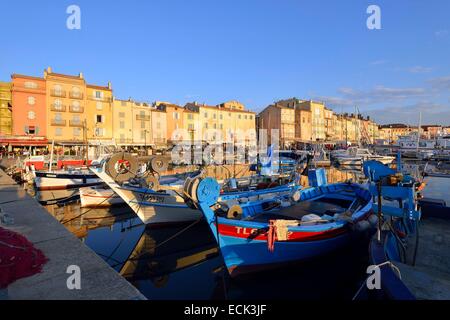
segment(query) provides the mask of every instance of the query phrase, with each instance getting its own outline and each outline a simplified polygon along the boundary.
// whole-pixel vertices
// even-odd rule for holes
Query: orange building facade
[[[12,130],[13,135],[24,140],[31,140],[38,137],[46,137],[47,133],[46,122],[47,115],[46,100],[46,82],[43,78],[14,74],[12,76],[12,86],[11,90],[12,100],[12,121],[13,125]]]

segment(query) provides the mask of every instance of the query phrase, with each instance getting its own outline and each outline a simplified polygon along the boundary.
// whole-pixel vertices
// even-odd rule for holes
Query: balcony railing
[[[70,120],[69,122],[69,126],[72,127],[83,127],[83,123],[79,120]]]
[[[51,90],[50,94],[52,94],[50,95],[56,97],[60,97],[65,98],[66,97],[66,93],[65,91]]]
[[[87,97],[91,100],[99,101],[104,102],[111,102],[112,100],[112,98],[110,97],[98,97],[91,95],[90,95]]]
[[[150,116],[148,115],[136,115],[136,120],[139,120],[150,121]]]
[[[64,112],[66,111],[66,107],[67,106],[63,105],[52,104],[50,110],[53,111],[60,112]]]
[[[83,113],[84,111],[84,107],[78,107],[70,106],[69,109],[70,112],[73,113]]]
[[[81,93],[74,92],[70,92],[69,95],[70,98],[73,99],[83,99],[83,94]]]
[[[56,119],[52,119],[51,121],[51,125],[54,126],[66,126],[66,120]]]

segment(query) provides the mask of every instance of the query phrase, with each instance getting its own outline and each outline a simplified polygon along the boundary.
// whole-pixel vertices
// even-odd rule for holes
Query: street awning
[[[26,139],[20,138],[0,138],[0,145],[9,145],[17,147],[20,146],[26,147],[29,146],[47,146],[49,140],[45,139],[36,139],[30,138]]]

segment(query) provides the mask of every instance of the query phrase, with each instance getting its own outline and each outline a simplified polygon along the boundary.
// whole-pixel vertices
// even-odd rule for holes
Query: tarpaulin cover
[[[48,260],[42,252],[42,251],[34,247],[32,243],[27,240],[24,236],[9,230],[0,227],[0,288],[4,288],[18,279],[33,275],[42,271],[42,267]]]

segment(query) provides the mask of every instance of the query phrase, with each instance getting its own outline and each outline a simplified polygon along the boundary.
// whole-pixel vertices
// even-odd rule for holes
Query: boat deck
[[[424,218],[420,223],[419,244],[415,266],[398,263],[394,264],[400,269],[402,280],[405,284],[416,297],[418,299],[425,300],[450,300],[450,220],[439,219],[435,218]]]
[[[353,201],[342,199],[319,198],[319,200],[305,201],[300,202],[292,206],[278,210],[274,212],[263,213],[249,219],[250,221],[266,222],[272,219],[299,220],[304,216],[310,214],[315,214],[321,216],[325,214],[332,216],[337,213],[341,213],[345,211],[350,205]]]

